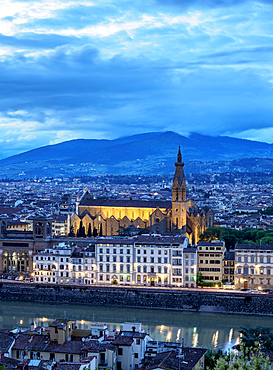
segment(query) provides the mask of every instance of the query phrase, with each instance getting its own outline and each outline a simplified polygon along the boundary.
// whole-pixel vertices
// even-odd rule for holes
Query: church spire
[[[182,162],[182,157],[180,147],[179,145],[179,149],[177,157],[177,162]]]
[[[179,147],[177,158],[177,162],[175,164],[176,168],[172,187],[172,201],[186,201],[186,184],[184,172],[183,166],[184,168],[184,162],[182,162],[182,157],[181,153],[180,146]]]

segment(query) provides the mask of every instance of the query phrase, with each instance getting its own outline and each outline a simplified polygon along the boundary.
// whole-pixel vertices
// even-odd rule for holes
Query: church
[[[75,232],[80,229],[80,225],[84,226],[86,232],[91,229],[95,237],[94,231],[102,236],[110,236],[121,235],[121,231],[142,231],[164,235],[170,235],[181,234],[189,238],[190,244],[196,244],[199,240],[199,235],[207,228],[213,226],[214,220],[214,213],[210,208],[206,207],[200,209],[191,199],[187,199],[187,189],[181,152],[179,147],[172,188],[172,201],[148,200],[150,201],[135,200],[94,199],[87,189],[76,203],[76,213],[71,216],[70,224]]]

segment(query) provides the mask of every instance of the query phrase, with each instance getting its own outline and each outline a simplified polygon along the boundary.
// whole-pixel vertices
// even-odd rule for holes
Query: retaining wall
[[[127,287],[101,287],[79,286],[54,286],[19,283],[0,283],[0,299],[5,300],[25,300],[39,302],[70,303],[77,304],[87,304],[95,306],[115,306],[163,309],[206,312],[245,314],[266,315],[273,315],[273,295],[249,294],[245,294],[225,292],[209,292],[200,290],[196,291],[166,289],[162,290],[150,288],[146,289]]]

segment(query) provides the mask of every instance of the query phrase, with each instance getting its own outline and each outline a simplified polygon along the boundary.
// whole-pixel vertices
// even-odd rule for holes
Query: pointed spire
[[[180,147],[179,145],[179,149],[177,157],[177,162],[181,162],[180,163],[182,162],[182,157]]]

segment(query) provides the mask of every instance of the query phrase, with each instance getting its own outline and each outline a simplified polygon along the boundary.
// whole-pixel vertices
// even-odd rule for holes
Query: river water
[[[265,317],[233,315],[216,314],[192,312],[183,312],[166,310],[140,309],[113,307],[102,307],[82,305],[36,303],[30,302],[0,301],[0,328],[30,328],[32,321],[37,325],[48,326],[53,319],[60,318],[69,318],[77,321],[78,328],[83,329],[88,329],[92,323],[103,323],[107,324],[110,330],[122,328],[122,323],[127,321],[142,323],[145,331],[150,333],[151,337],[155,340],[181,342],[182,337],[186,346],[197,346],[228,350],[237,341],[238,343],[239,334],[238,330],[243,326],[250,327],[262,326],[273,327],[273,317]]]

